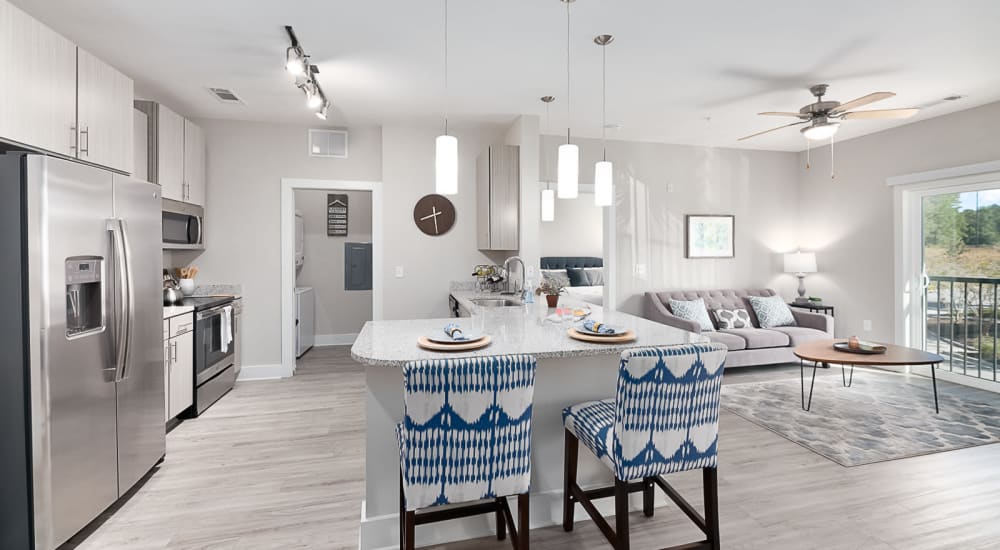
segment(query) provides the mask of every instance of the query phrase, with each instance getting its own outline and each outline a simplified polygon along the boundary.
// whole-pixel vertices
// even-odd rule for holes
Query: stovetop
[[[180,305],[194,307],[194,311],[200,311],[234,302],[234,298],[230,296],[205,296],[203,297],[184,297]]]

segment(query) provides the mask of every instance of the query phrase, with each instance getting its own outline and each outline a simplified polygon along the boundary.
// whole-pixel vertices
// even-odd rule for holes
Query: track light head
[[[286,51],[286,70],[291,74],[297,76],[304,74],[306,66],[305,57],[303,53],[295,46],[289,46]]]
[[[316,109],[322,106],[324,102],[324,100],[316,84],[314,83],[306,87],[307,105],[310,109]]]
[[[322,107],[315,113],[318,118],[322,120],[326,120],[328,115],[328,109],[330,105],[328,101],[323,103]]]

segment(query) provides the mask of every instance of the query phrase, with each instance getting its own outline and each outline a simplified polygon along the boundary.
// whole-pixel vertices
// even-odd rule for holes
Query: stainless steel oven
[[[178,201],[162,199],[162,241],[164,249],[204,249],[204,209],[199,206]]]
[[[195,413],[200,414],[232,388],[235,381],[236,328],[233,301],[229,300],[219,305],[201,310],[196,310],[195,333]]]

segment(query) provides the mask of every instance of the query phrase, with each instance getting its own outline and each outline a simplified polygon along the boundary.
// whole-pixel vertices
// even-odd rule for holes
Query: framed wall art
[[[735,254],[734,237],[735,224],[733,215],[686,215],[685,220],[685,257],[690,259],[709,258],[733,258]]]

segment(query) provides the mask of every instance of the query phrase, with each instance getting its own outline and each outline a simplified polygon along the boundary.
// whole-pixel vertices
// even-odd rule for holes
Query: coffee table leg
[[[939,414],[938,396],[937,392],[936,381],[936,374],[935,376],[936,365],[932,364],[930,366],[932,377],[932,381],[934,397],[935,407],[936,414]]]
[[[801,392],[802,408],[807,412],[809,412],[811,408],[811,401],[813,393],[816,371],[818,364],[814,362],[813,365],[812,377],[809,392],[808,403],[806,399],[804,385],[804,361],[800,359],[800,378]]]
[[[855,366],[852,364],[850,367],[850,378],[846,377],[844,365],[841,365],[843,386],[848,388],[852,386],[853,380],[853,375]]]

